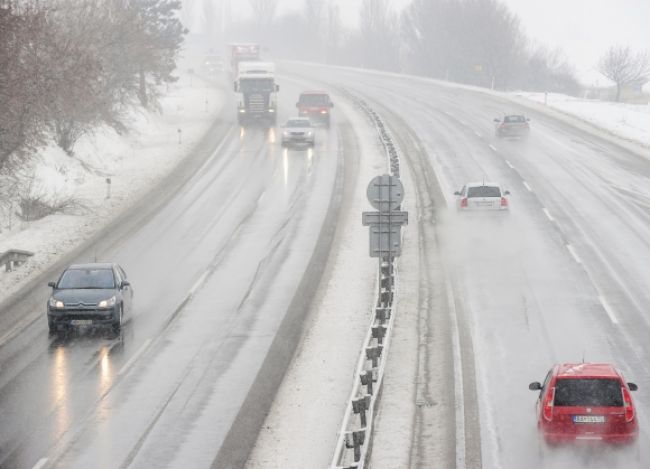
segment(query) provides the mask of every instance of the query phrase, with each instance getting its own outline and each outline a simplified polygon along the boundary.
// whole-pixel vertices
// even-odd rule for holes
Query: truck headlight
[[[115,305],[116,301],[116,297],[114,296],[109,299],[100,301],[98,304],[98,308],[103,308],[101,309],[109,308]]]
[[[53,297],[50,297],[49,301],[49,305],[51,308],[60,309],[64,308],[65,306],[63,302],[59,300],[57,300]]]
[[[239,113],[245,113],[246,111],[245,109],[241,108],[240,110],[239,108]]]
[[[275,111],[275,109],[271,108],[270,110],[269,108],[269,113],[274,113]]]

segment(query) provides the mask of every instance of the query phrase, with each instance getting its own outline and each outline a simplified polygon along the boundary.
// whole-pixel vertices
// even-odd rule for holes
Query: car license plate
[[[574,415],[573,418],[573,422],[576,423],[604,423],[605,421],[605,416],[591,415]]]
[[[71,323],[73,326],[77,326],[92,325],[93,321],[90,319],[79,319],[75,320],[72,320]]]

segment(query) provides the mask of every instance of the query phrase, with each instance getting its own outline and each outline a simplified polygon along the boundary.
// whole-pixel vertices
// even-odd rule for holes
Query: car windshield
[[[558,379],[555,392],[555,406],[579,406],[602,407],[619,407],[623,406],[623,400],[621,387],[621,383],[615,379],[605,379],[601,378],[593,379],[585,379],[572,378],[568,379]]]
[[[270,92],[274,91],[274,80],[269,78],[246,78],[240,80],[240,88],[241,92],[245,93],[264,92]]]
[[[493,186],[478,186],[474,187],[468,187],[468,193],[467,197],[471,198],[476,197],[501,197],[501,192],[499,187]]]
[[[505,116],[504,121],[506,123],[522,123],[526,122],[525,118],[526,117],[517,115],[513,115],[511,116]]]
[[[59,289],[110,289],[115,287],[112,271],[108,269],[73,269],[65,271],[56,287]]]
[[[293,127],[306,128],[311,127],[311,124],[309,120],[299,119],[295,119],[297,120],[290,120],[288,121],[286,126],[289,127]]]
[[[322,94],[305,94],[300,96],[299,103],[304,106],[327,106],[329,103],[329,99],[328,95]]]

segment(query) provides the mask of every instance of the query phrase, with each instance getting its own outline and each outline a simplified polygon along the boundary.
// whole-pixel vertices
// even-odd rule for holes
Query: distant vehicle
[[[487,211],[509,211],[509,202],[506,197],[511,192],[502,190],[499,184],[492,182],[472,182],[466,184],[461,190],[454,193],[457,197],[457,202],[456,206],[458,211],[478,211],[482,210]]]
[[[133,290],[122,267],[114,263],[72,264],[63,272],[57,282],[51,282],[47,285],[52,287],[52,293],[48,301],[47,308],[48,325],[50,332],[77,326],[109,325],[116,332],[120,332],[125,316],[130,314],[132,306]]]
[[[315,143],[315,130],[309,118],[301,117],[296,117],[288,120],[282,127],[282,131],[281,142],[282,146],[295,146],[300,145],[313,147]]]
[[[207,73],[212,76],[216,74],[224,72],[224,64],[223,60],[219,55],[213,54],[206,54],[204,62],[204,66]]]
[[[548,444],[570,443],[583,440],[620,444],[629,444],[637,440],[639,430],[636,410],[630,393],[638,388],[635,383],[626,383],[623,376],[613,365],[605,364],[579,363],[581,364],[561,364],[553,366],[548,373],[543,383],[534,382],[529,385],[529,390],[540,391],[536,406],[538,428],[544,441]]]
[[[313,123],[322,123],[329,127],[330,125],[330,116],[331,110],[334,106],[328,93],[324,91],[306,91],[300,94],[298,101],[296,104],[300,116],[309,117]]]
[[[243,125],[258,123],[275,124],[277,120],[277,94],[280,88],[275,81],[275,63],[256,61],[254,62],[239,62],[237,79],[234,83],[234,91],[238,93],[238,124]]]
[[[239,75],[239,62],[245,62],[258,61],[261,59],[260,52],[260,45],[255,43],[234,43],[230,44],[231,56],[231,73],[234,80]]]
[[[495,135],[498,137],[517,137],[526,136],[530,133],[529,119],[522,115],[511,115],[506,115],[501,118],[494,118],[495,126]]]

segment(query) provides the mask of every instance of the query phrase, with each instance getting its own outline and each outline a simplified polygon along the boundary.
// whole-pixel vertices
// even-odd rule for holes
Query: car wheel
[[[123,308],[121,304],[120,307],[118,311],[118,318],[116,318],[116,320],[113,324],[112,328],[115,333],[119,333],[121,330],[123,322]]]
[[[52,319],[48,317],[48,326],[49,332],[51,335],[56,333],[57,331],[57,327],[55,323]]]

